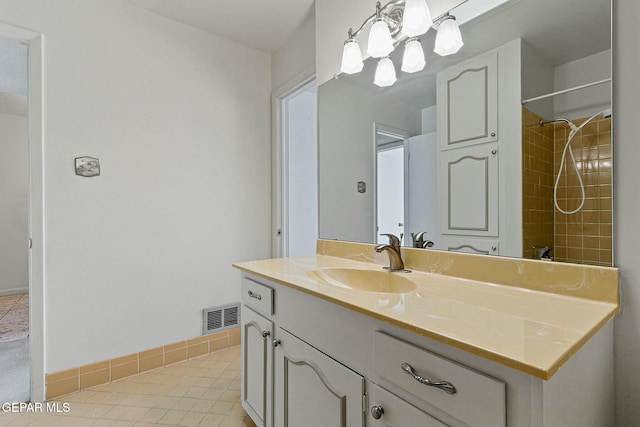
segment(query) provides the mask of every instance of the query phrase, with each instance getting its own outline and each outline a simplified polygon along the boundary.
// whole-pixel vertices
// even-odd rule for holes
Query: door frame
[[[29,155],[28,242],[24,242],[29,245],[29,300],[30,390],[31,402],[43,402],[46,396],[45,383],[45,361],[44,296],[45,260],[44,185],[44,107],[43,97],[44,93],[44,34],[0,22],[0,37],[28,45],[28,118],[29,136],[28,145]]]
[[[272,174],[272,206],[271,257],[281,257],[288,253],[283,233],[288,222],[287,213],[287,183],[285,178],[287,174],[287,137],[286,132],[287,122],[286,99],[315,81],[315,68],[312,67],[296,75],[286,83],[272,92],[272,157],[271,162]]]

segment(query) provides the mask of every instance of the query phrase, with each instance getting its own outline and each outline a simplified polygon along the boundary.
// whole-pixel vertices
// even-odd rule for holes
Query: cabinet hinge
[[[363,413],[367,413],[368,405],[368,397],[365,392],[362,397],[362,409]]]

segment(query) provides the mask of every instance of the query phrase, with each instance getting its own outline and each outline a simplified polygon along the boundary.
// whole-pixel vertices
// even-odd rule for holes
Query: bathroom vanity
[[[522,260],[490,258],[403,248],[403,258],[411,273],[388,273],[381,268],[387,260],[373,251],[373,245],[318,241],[318,255],[312,257],[265,260],[235,264],[242,272],[242,405],[258,426],[494,426],[613,426],[613,328],[608,322],[618,312],[617,269]]]

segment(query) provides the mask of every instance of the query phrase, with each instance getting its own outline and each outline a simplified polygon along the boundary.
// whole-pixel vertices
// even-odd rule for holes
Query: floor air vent
[[[222,331],[238,327],[240,323],[240,312],[239,303],[211,308],[203,310],[203,334],[208,334]]]

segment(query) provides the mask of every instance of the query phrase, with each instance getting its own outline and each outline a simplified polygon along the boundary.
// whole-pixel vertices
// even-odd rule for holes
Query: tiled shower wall
[[[538,259],[538,254],[535,248],[554,247],[554,209],[553,202],[554,156],[553,145],[554,131],[553,126],[539,126],[540,116],[523,107],[523,132],[522,136],[523,168],[523,258]]]
[[[612,265],[612,178],[611,119],[598,117],[586,125],[573,139],[571,145],[584,185],[586,199],[583,208],[575,214],[564,215],[553,208],[553,186],[570,130],[566,123],[550,124],[540,127],[539,123],[540,117],[523,108],[523,191],[524,197],[523,212],[523,257],[535,259],[536,255],[531,246],[553,246],[553,257],[559,261],[608,266]],[[581,193],[576,171],[572,164],[564,165],[558,189],[558,204],[565,210],[572,211],[580,205]],[[553,241],[549,238],[549,218],[552,218],[552,229]],[[553,163],[548,162],[549,151],[552,146]],[[584,120],[573,120],[577,126]]]

